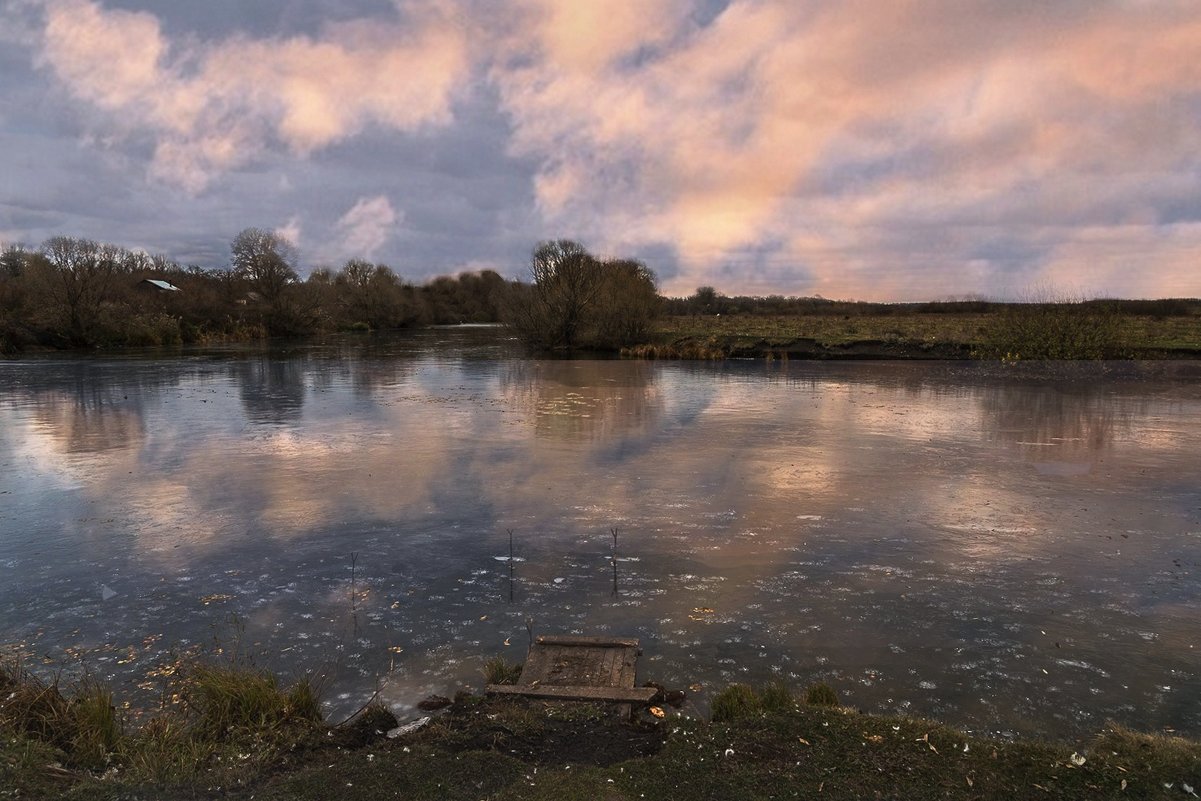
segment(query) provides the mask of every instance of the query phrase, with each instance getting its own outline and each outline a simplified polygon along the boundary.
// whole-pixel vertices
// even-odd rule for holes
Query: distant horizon
[[[360,257],[387,264],[411,282],[482,268],[520,278],[536,241],[574,237],[598,254],[638,258],[653,268],[664,293],[681,297],[707,284],[733,295],[825,296],[900,303],[953,294],[1013,299],[1044,285],[1074,294],[1138,298],[1201,297],[1201,4],[1177,2],[1016,3],[1009,0],[884,4],[855,0],[831,6],[782,0],[615,0],[605,4],[547,0],[344,0],[270,0],[249,4],[233,0],[0,0],[0,243],[37,244],[58,233],[114,242],[209,268],[228,263],[228,242],[252,225],[286,234],[302,252],[304,271]]]
[[[703,287],[711,287],[721,296],[729,298],[763,298],[776,296],[791,300],[814,300],[833,303],[892,305],[911,305],[929,303],[964,303],[979,302],[996,304],[1019,303],[1072,303],[1109,300],[1118,301],[1201,301],[1201,295],[1125,296],[1102,295],[1054,287],[1040,286],[1018,292],[1012,296],[988,295],[977,293],[952,294],[904,299],[875,300],[867,298],[829,297],[819,294],[791,294],[779,292],[754,293],[725,291],[719,286],[705,284],[681,294],[673,294],[660,289],[659,294],[666,299],[684,300],[692,296]],[[479,267],[412,278],[397,271],[385,262],[372,262],[388,267],[402,280],[415,285],[424,285],[441,278],[454,278],[461,275],[492,270],[507,280],[529,281],[528,266],[507,273],[492,267]],[[301,265],[297,272],[302,282],[318,269],[328,269],[335,273],[344,265]],[[228,270],[233,269],[228,260],[224,263],[211,266],[183,263],[170,259],[180,269]],[[42,246],[21,242],[0,242],[0,250],[8,246],[22,247],[34,253]],[[135,248],[125,249],[151,256],[168,255]],[[97,238],[99,243],[125,248],[123,244]],[[348,260],[371,261],[351,256]],[[647,264],[649,268],[654,272],[654,264]]]

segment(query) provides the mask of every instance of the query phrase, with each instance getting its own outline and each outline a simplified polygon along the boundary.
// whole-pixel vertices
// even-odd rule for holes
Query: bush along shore
[[[404,726],[381,702],[371,702],[348,720],[335,725],[323,719],[313,681],[304,679],[288,684],[250,665],[197,663],[182,665],[169,682],[162,709],[135,730],[125,725],[115,709],[111,692],[89,679],[67,686],[8,663],[0,672],[0,798],[41,799],[566,799],[1014,799],[1188,799],[1201,789],[1201,743],[1181,738],[1139,734],[1113,725],[1080,744],[989,740],[924,720],[861,714],[840,706],[834,689],[816,684],[797,694],[782,683],[759,688],[733,684],[712,697],[710,720],[689,716],[655,700],[626,720],[604,705],[491,698],[461,691],[438,712]],[[512,678],[514,667],[495,660],[488,665],[490,679]]]

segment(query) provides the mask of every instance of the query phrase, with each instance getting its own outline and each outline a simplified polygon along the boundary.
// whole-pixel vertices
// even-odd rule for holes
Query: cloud
[[[776,290],[893,298],[973,288],[957,274],[994,286],[1022,278],[1004,258],[987,264],[974,255],[982,235],[995,241],[1002,231],[1016,252],[1071,253],[1071,241],[1095,241],[1098,226],[1140,265],[1171,258],[1150,234],[1115,219],[1133,213],[1152,223],[1196,189],[1201,135],[1194,118],[1201,99],[1201,9],[1186,3],[899,2],[886,5],[859,0],[828,7],[754,0],[733,0],[709,25],[698,26],[687,5],[657,2],[653,37],[628,31],[617,13],[616,36],[594,38],[581,59],[571,45],[589,39],[587,20],[563,21],[564,5],[543,8],[537,39],[510,41],[525,57],[520,68],[493,70],[503,102],[514,118],[513,152],[538,161],[535,184],[539,206],[554,227],[577,231],[614,249],[670,243],[684,267],[666,289],[686,292],[734,265],[746,275],[771,279],[759,252],[770,249],[769,264],[795,268],[796,282],[776,283]],[[1081,262],[1073,267],[1081,283],[1106,282]],[[1183,169],[1193,178],[1163,192],[1170,173]],[[906,246],[904,250],[873,248],[872,243]],[[1170,233],[1171,248],[1186,233]]]
[[[907,0],[826,4],[762,0],[617,0],[601,4],[537,0],[396,0],[385,7],[340,7],[336,21],[306,3],[251,14],[256,32],[235,32],[251,18],[198,28],[175,2],[155,4],[155,13],[119,9],[95,0],[0,0],[0,23],[19,22],[18,44],[34,40],[43,76],[75,105],[55,131],[80,128],[89,153],[114,154],[103,178],[145,170],[151,186],[126,178],[130,197],[181,186],[195,195],[195,207],[224,226],[234,204],[277,220],[294,213],[336,250],[427,268],[524,254],[536,239],[569,235],[601,253],[652,258],[668,293],[688,293],[706,283],[728,292],[775,292],[875,299],[912,299],[973,293],[1015,294],[1046,280],[1092,293],[1201,295],[1201,272],[1184,269],[1201,219],[1201,7],[1190,0]],[[393,202],[406,209],[405,251],[386,232]],[[361,166],[381,152],[395,159],[393,171]]]
[[[276,228],[274,233],[293,245],[297,245],[301,240],[303,231],[299,216],[292,216],[284,225]]]
[[[353,256],[371,259],[388,240],[391,236],[395,226],[403,216],[397,213],[386,196],[380,195],[370,198],[361,198],[338,220],[337,227],[342,234],[341,243],[342,249]]]
[[[405,14],[393,20],[348,22],[328,26],[315,36],[257,39],[237,35],[217,42],[168,41],[158,18],[148,13],[108,9],[91,0],[50,0],[46,6],[46,21],[40,59],[74,98],[103,113],[103,125],[119,138],[149,137],[153,143],[151,175],[198,192],[218,173],[245,165],[276,145],[302,156],[357,134],[371,124],[410,134],[452,122],[453,91],[463,83],[468,63],[463,32],[436,2],[408,4]]]

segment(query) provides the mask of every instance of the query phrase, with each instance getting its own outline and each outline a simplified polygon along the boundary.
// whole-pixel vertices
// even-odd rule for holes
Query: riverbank
[[[828,313],[771,315],[749,314],[679,315],[660,318],[649,342],[623,351],[627,357],[703,359],[738,358],[801,359],[990,359],[1013,360],[1050,359],[1201,359],[1201,314],[1154,315],[1084,304],[1033,304],[958,311],[952,305],[939,313],[901,307],[874,306],[854,313]]]
[[[779,684],[757,691],[735,684],[714,698],[712,721],[689,717],[665,705],[639,709],[631,720],[619,719],[612,708],[587,704],[487,698],[464,692],[421,725],[403,728],[385,707],[374,703],[340,726],[321,720],[307,681],[285,688],[273,677],[250,668],[191,666],[172,684],[171,705],[136,731],[125,732],[116,717],[111,694],[92,683],[70,691],[7,670],[0,713],[0,798],[41,799],[226,798],[249,799],[609,799],[899,798],[912,799],[1119,799],[1188,798],[1201,783],[1201,743],[1176,737],[1142,735],[1111,725],[1087,742],[1071,744],[990,740],[927,721],[861,714],[838,705],[827,687],[796,696]]]

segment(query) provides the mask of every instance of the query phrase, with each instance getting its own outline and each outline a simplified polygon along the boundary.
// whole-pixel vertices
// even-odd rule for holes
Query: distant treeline
[[[297,273],[297,250],[286,240],[271,232],[248,228],[233,240],[231,265],[217,269],[181,265],[166,258],[80,238],[52,237],[35,250],[12,244],[0,251],[0,352],[15,352],[32,347],[118,347],[253,339],[269,336],[295,336],[327,331],[388,329],[430,324],[499,321],[498,302],[509,282],[493,270],[434,279],[423,285],[408,284],[387,266],[353,258],[338,269],[316,268],[303,282]]]
[[[387,266],[353,258],[338,269],[319,267],[300,280],[296,247],[278,234],[254,228],[242,231],[231,243],[231,264],[219,270],[180,265],[166,258],[81,238],[53,237],[34,250],[14,245],[0,251],[0,352],[16,352],[33,347],[59,348],[147,346],[308,335],[316,332],[385,330],[431,324],[506,322],[533,350],[580,349],[616,350],[645,340],[660,306],[653,273],[643,263],[627,259],[600,260],[569,239],[538,244],[530,263],[531,282],[508,281],[493,270],[435,278],[422,285],[407,283]]]
[[[892,316],[918,314],[982,314],[999,313],[1020,306],[1072,307],[1081,311],[1103,309],[1109,313],[1160,318],[1194,316],[1201,313],[1201,300],[1184,298],[1145,300],[1098,299],[1081,301],[1065,298],[1049,298],[1023,303],[992,301],[980,298],[957,300],[901,303],[889,303],[831,300],[819,297],[761,296],[726,296],[709,287],[701,287],[691,296],[684,298],[663,298],[663,312],[668,315],[735,315],[740,314],[764,316]]]
[[[1201,315],[1201,302],[1196,299],[1049,301],[1033,304],[1002,303],[979,299],[917,303],[878,303],[828,300],[820,297],[728,296],[704,286],[685,299],[659,296],[654,273],[644,263],[630,259],[598,259],[573,240],[542,241],[533,251],[529,282],[509,281],[492,270],[435,278],[420,286],[404,281],[389,266],[353,258],[337,269],[319,267],[300,280],[296,247],[280,235],[251,227],[234,237],[229,266],[213,269],[181,265],[167,258],[80,238],[55,236],[34,250],[15,244],[0,249],[0,354],[32,348],[113,347],[212,342],[340,331],[395,329],[430,324],[505,322],[532,348],[615,350],[649,342],[656,317],[722,315],[880,317],[921,314],[998,315],[1007,331],[1032,330],[1048,343],[1071,339],[1078,328],[1096,340],[1122,316],[1165,318]],[[1108,354],[1106,345],[1070,351]],[[1004,343],[1011,350],[1031,337]],[[1038,352],[1061,353],[1049,345]],[[1028,344],[1017,352],[1033,352]]]

